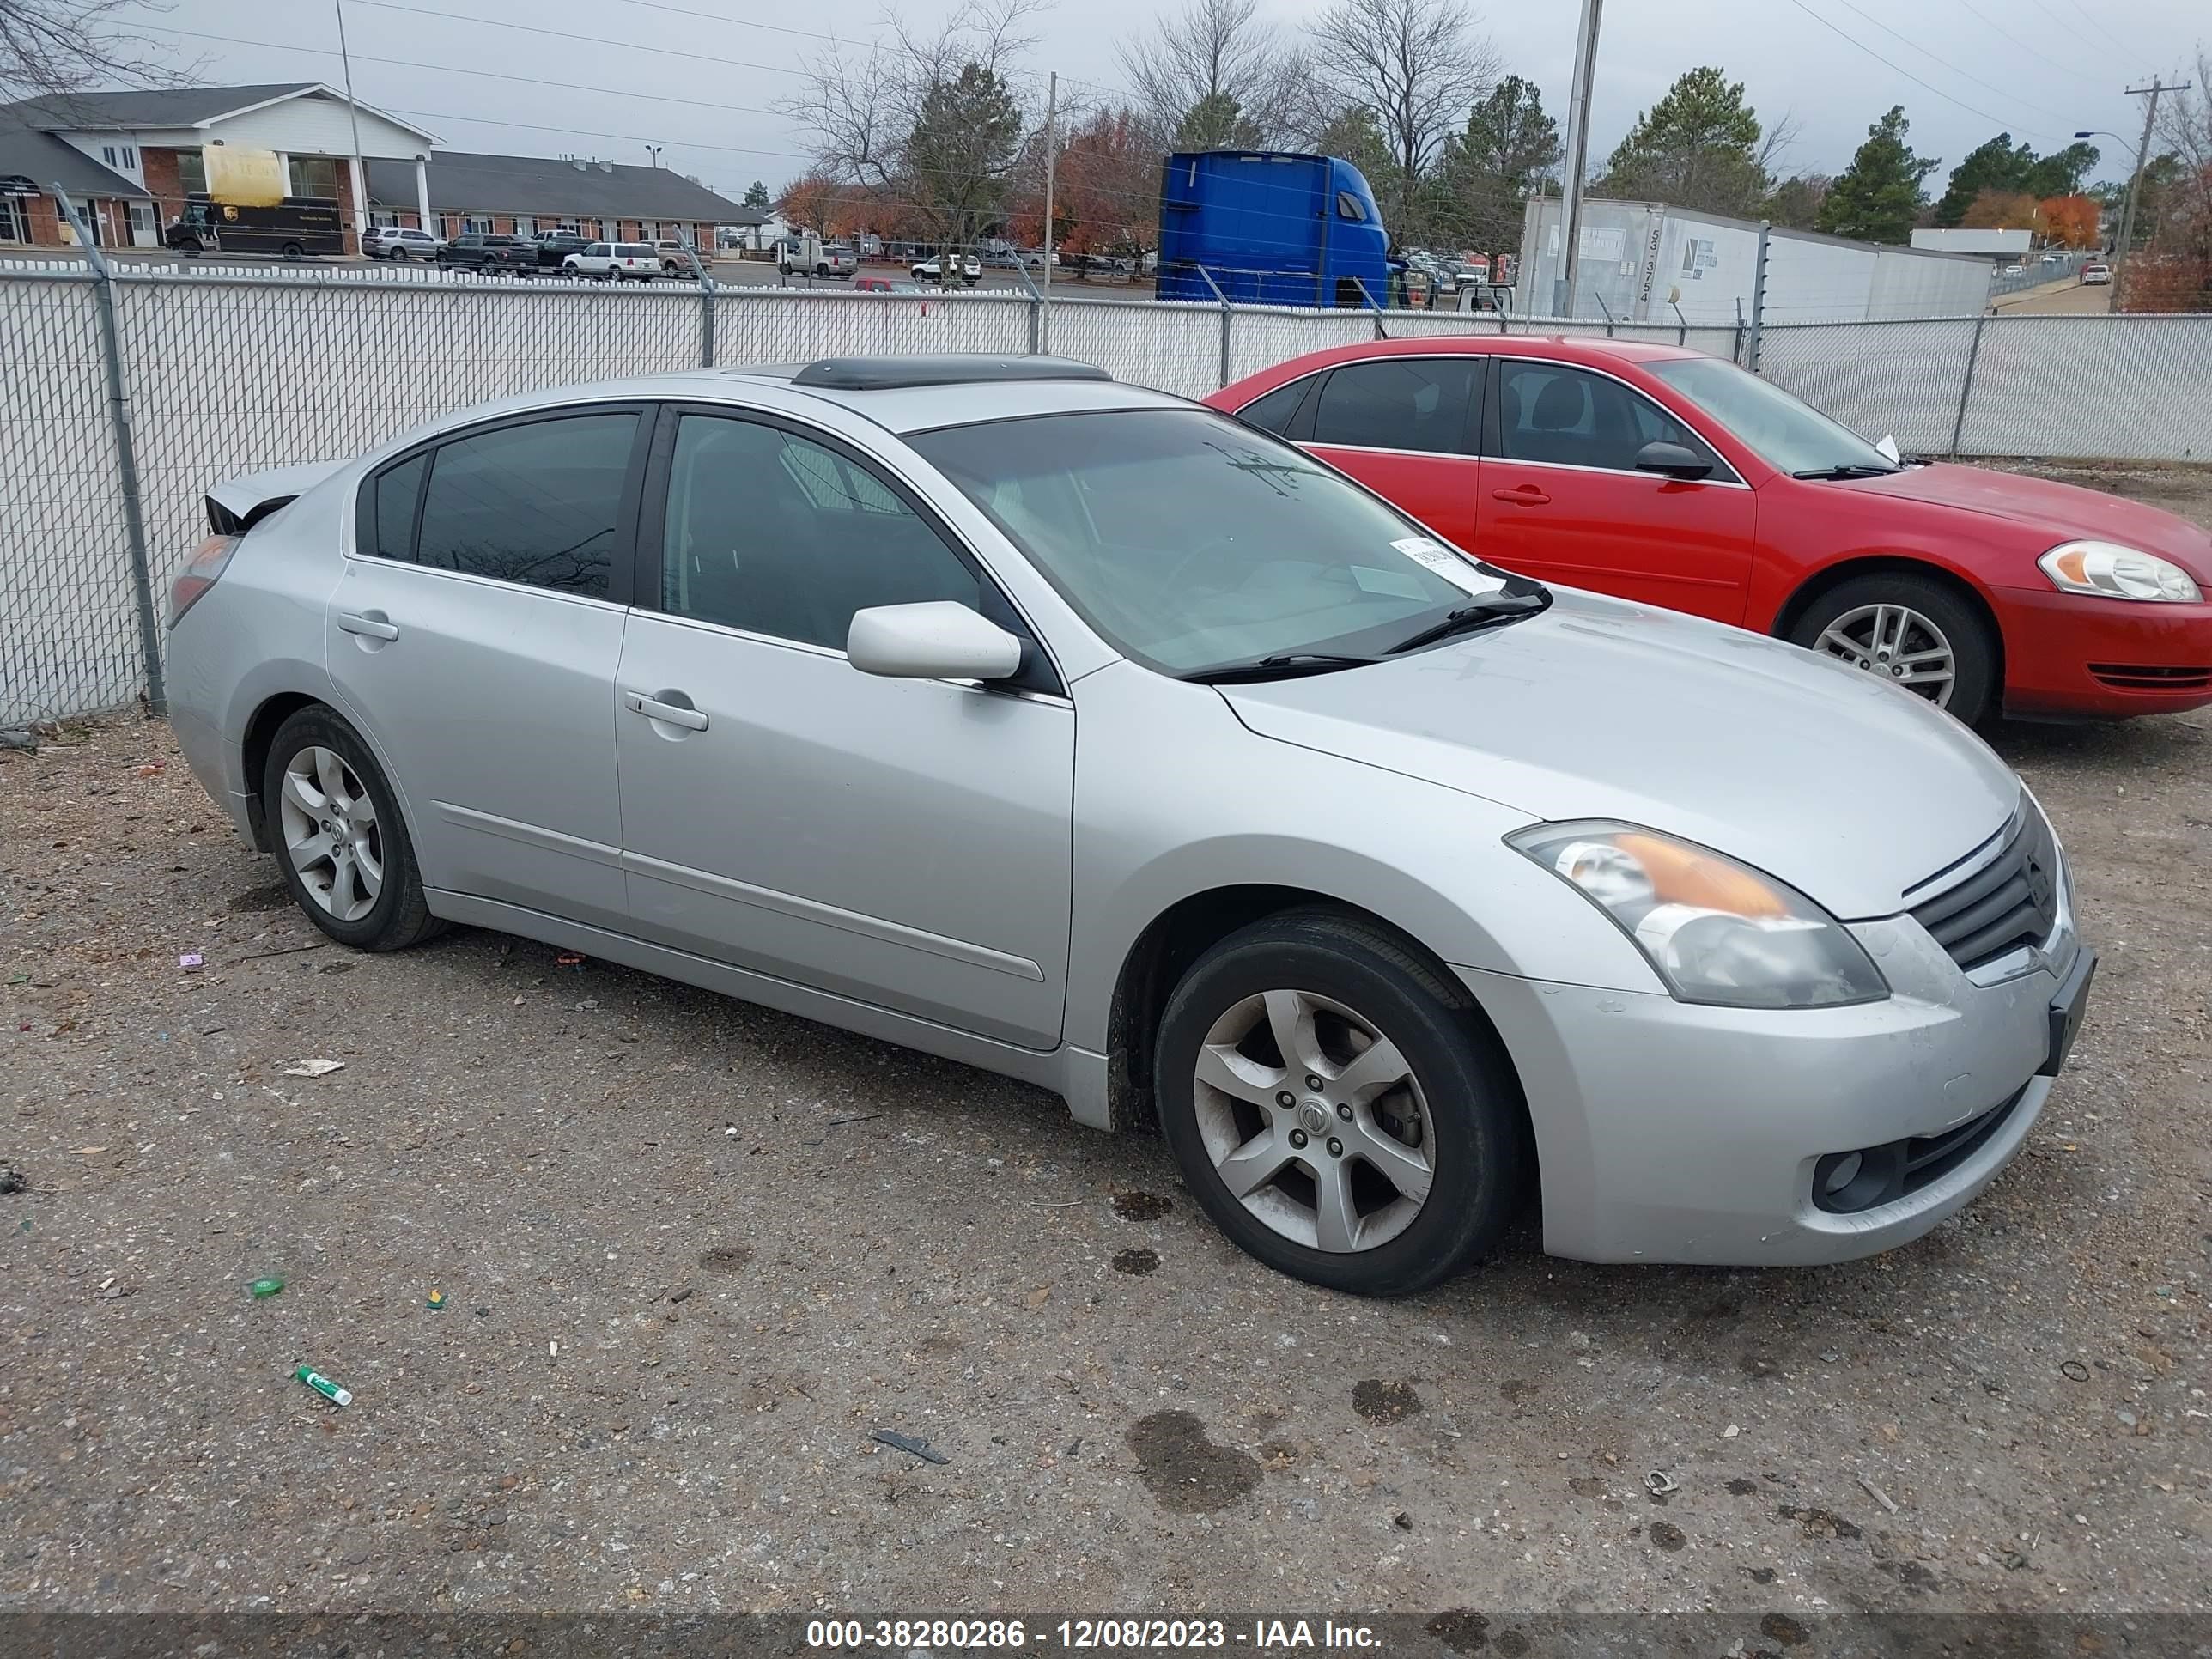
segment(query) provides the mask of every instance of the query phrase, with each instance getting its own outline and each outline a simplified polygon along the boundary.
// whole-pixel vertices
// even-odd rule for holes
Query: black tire
[[[410,256],[404,246],[394,246],[386,256],[396,263],[404,263],[408,261]]]
[[[1468,995],[1384,931],[1360,919],[1325,910],[1305,910],[1264,919],[1218,942],[1189,969],[1168,1002],[1158,1035],[1154,1076],[1161,1127],[1198,1202],[1239,1248],[1277,1271],[1329,1289],[1367,1296],[1395,1296],[1425,1290],[1461,1272],[1494,1249],[1524,1198],[1524,1172],[1528,1167],[1525,1111],[1512,1066]],[[1295,988],[1355,1009],[1401,1049],[1427,1103],[1432,1183],[1425,1201],[1403,1231],[1373,1248],[1347,1254],[1317,1249],[1285,1236],[1249,1212],[1225,1186],[1202,1139],[1195,1099],[1198,1054],[1215,1021],[1237,1004],[1268,990]]]
[[[1881,571],[1847,580],[1814,599],[1788,631],[1790,642],[1816,650],[1821,635],[1836,620],[1870,605],[1893,605],[1915,611],[1939,628],[1951,646],[1954,677],[1946,708],[1967,726],[1979,725],[1999,712],[2002,698],[1997,635],[1982,608],[1942,580],[1905,572]]]
[[[295,242],[286,242],[281,249],[281,257],[289,261],[297,261],[304,258],[305,250],[301,244]]]
[[[270,744],[260,785],[270,842],[289,892],[308,919],[333,940],[357,949],[382,952],[406,948],[442,933],[448,924],[429,912],[407,829],[388,778],[359,735],[329,708],[317,703],[295,712],[281,725]],[[287,767],[296,755],[318,745],[339,756],[374,804],[384,880],[374,903],[365,915],[349,921],[335,915],[313,897],[285,849],[282,794]]]

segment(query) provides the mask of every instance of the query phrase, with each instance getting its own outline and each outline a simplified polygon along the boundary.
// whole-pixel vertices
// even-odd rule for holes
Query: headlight
[[[2124,599],[2189,603],[2201,601],[2199,586],[2189,574],[2170,561],[2118,544],[2098,541],[2075,541],[2052,549],[2039,558],[2039,566],[2058,589],[2064,592]]]
[[[1575,886],[1614,921],[1644,954],[1677,1000],[1759,1009],[1832,1006],[1883,999],[1889,988],[1856,939],[1823,909],[1788,886],[1715,851],[1656,832],[1615,822],[1537,824],[1507,837],[1510,845]]]

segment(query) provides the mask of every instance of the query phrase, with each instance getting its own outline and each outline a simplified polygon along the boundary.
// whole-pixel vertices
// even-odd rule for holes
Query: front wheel
[[[1908,573],[1882,572],[1848,580],[1814,600],[1788,633],[1791,641],[1919,695],[1970,726],[1995,713],[1999,700],[1998,649],[1990,625],[1978,607],[1940,580]]]
[[[1325,1287],[1368,1296],[1422,1291],[1457,1273],[1494,1248],[1522,1197],[1524,1152],[1521,1099],[1512,1070],[1467,995],[1374,925],[1323,910],[1269,917],[1219,942],[1192,967],[1170,999],[1158,1036],[1155,1077],[1162,1128],[1197,1200],[1236,1244],[1271,1267]]]
[[[362,738],[328,707],[313,704],[287,718],[272,741],[260,783],[269,836],[289,891],[309,920],[335,941],[356,948],[380,951],[404,948],[443,931],[446,924],[429,912],[411,844],[390,783]]]

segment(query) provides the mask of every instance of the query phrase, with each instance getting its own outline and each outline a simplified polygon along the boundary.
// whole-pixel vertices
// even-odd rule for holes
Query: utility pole
[[[2191,82],[2168,85],[2155,76],[2150,86],[2126,88],[2127,96],[2148,96],[2145,119],[2136,165],[2124,210],[2119,243],[2116,253],[2111,309],[2116,313],[2122,309],[2122,296],[2128,272],[2131,267],[2131,242],[2137,202],[2154,131],[2159,98],[2162,93],[2190,91]]]
[[[359,134],[357,112],[350,75],[350,63],[343,21],[343,0],[332,0],[340,43],[343,74],[353,143],[351,191],[358,250],[364,252],[368,226],[366,207],[368,187]]]
[[[1553,315],[1571,315],[1577,272],[1579,235],[1595,61],[1602,0],[1582,0],[1581,18],[1570,99],[1561,229],[1562,250],[1553,298]]]
[[[1048,355],[1051,352],[1051,295],[1054,253],[1054,222],[1056,174],[1056,107],[1057,73],[1054,70],[1048,77],[1048,106],[1045,121],[1046,165],[1043,217],[1041,240],[1042,246],[1042,296],[1039,317],[1039,352]]]

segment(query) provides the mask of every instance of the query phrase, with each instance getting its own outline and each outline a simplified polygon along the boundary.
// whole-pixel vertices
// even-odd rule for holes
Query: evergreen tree
[[[1895,245],[1908,244],[1912,227],[1929,204],[1923,180],[1940,166],[1940,158],[1916,155],[1906,141],[1909,126],[1900,106],[1894,106],[1868,129],[1868,138],[1857,149],[1849,167],[1832,183],[1820,208],[1816,225],[1821,230],[1844,236]]]
[[[1644,112],[1610,157],[1604,177],[1592,184],[1592,193],[1619,198],[1662,201],[1692,210],[1749,217],[1767,195],[1768,182],[1759,154],[1762,125],[1745,100],[1743,83],[1729,82],[1721,69],[1705,65],[1684,73],[1650,110]]]
[[[1217,91],[1202,96],[1182,115],[1173,134],[1172,148],[1181,152],[1220,149],[1257,149],[1263,144],[1257,125],[1244,115],[1237,98],[1224,91]]]
[[[1543,109],[1538,88],[1518,76],[1509,76],[1472,108],[1464,129],[1448,140],[1440,163],[1420,201],[1423,237],[1491,252],[1518,246],[1526,200],[1561,160],[1561,146],[1556,123]]]
[[[2032,148],[2024,142],[2015,147],[2008,133],[2002,133],[1970,151],[1951,174],[1946,190],[1933,211],[1936,224],[1948,228],[1959,228],[1974,201],[1986,192],[2028,192],[2037,158]]]

